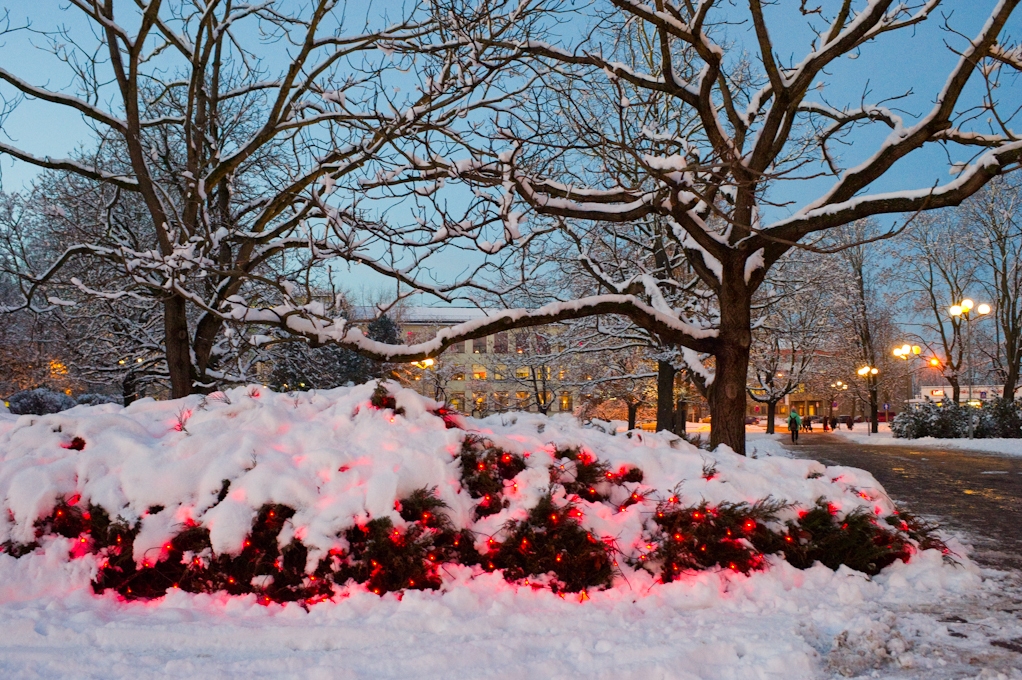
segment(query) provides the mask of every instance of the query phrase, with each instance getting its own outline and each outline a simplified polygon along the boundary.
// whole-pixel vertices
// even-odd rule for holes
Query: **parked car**
[[[758,417],[749,415],[745,417],[745,425],[758,425],[760,421]]]

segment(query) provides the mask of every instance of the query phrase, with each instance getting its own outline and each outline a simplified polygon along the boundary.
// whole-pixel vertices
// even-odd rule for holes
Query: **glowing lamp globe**
[[[968,311],[972,309],[975,303],[970,299],[966,299],[962,300],[961,305],[960,305],[962,309]]]
[[[984,303],[977,306],[977,310],[979,314],[984,315],[990,313],[991,309],[989,304]]]

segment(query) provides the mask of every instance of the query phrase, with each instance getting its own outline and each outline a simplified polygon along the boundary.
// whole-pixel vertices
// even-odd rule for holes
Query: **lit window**
[[[471,341],[472,343],[473,353],[478,354],[487,354],[487,338],[479,338]]]
[[[484,393],[473,393],[474,399],[474,411],[484,412],[486,411],[487,395]]]
[[[472,378],[475,380],[487,380],[487,371],[485,366],[476,364],[472,368]]]
[[[573,404],[572,395],[567,392],[561,392],[559,399],[559,410],[562,412],[571,412],[573,409]]]
[[[498,411],[502,411],[507,409],[509,405],[509,392],[494,392],[492,395],[493,410]]]
[[[464,372],[459,371],[453,373],[451,379],[457,381],[462,381],[466,378]]]
[[[452,393],[449,401],[451,408],[462,413],[464,410],[465,403],[464,399],[465,397],[464,393],[458,392],[456,393]]]
[[[496,380],[505,380],[507,373],[507,366],[502,364],[498,364],[494,370],[493,379]]]
[[[531,374],[528,367],[520,367],[515,370],[515,374],[516,378],[521,379],[529,379]]]
[[[528,409],[530,402],[530,397],[528,392],[523,391],[519,391],[515,393],[517,408],[523,410]]]

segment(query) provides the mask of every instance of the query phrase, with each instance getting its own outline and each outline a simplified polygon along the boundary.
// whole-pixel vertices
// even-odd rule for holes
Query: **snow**
[[[988,584],[957,542],[949,542],[962,564],[952,567],[935,550],[921,552],[871,578],[845,568],[833,571],[821,565],[802,571],[777,558],[748,576],[722,569],[693,573],[666,585],[626,567],[608,590],[560,596],[547,589],[509,584],[499,574],[453,565],[445,570],[443,589],[377,596],[350,584],[328,601],[310,606],[257,604],[255,596],[194,595],[175,590],[150,603],[120,601],[111,590],[97,597],[89,586],[99,562],[93,555],[67,559],[75,539],[50,537],[36,551],[19,559],[0,553],[0,677],[66,677],[72,664],[78,677],[401,677],[814,678],[884,668],[894,677],[939,677],[941,656],[931,646],[959,644],[931,611],[978,595]],[[369,406],[372,384],[315,393],[277,394],[256,385],[212,397],[83,406],[47,416],[0,415],[0,540],[32,538],[34,520],[47,514],[58,497],[76,495],[127,519],[143,520],[134,558],[143,561],[178,525],[189,520],[208,527],[216,550],[238,550],[260,505],[275,501],[295,508],[291,529],[313,552],[334,547],[338,531],[361,518],[385,516],[402,525],[393,500],[422,486],[435,486],[456,524],[473,527],[482,542],[511,518],[521,517],[544,490],[555,447],[582,446],[615,467],[635,464],[645,472],[642,490],[677,491],[683,502],[753,501],[769,495],[810,506],[822,495],[846,512],[865,504],[885,515],[893,509],[879,484],[865,471],[782,457],[777,440],[753,435],[749,447],[756,457],[699,450],[666,433],[609,434],[580,426],[572,417],[506,413],[464,423],[509,450],[530,455],[506,510],[471,523],[473,501],[460,489],[454,458],[464,434],[428,412],[438,404],[391,385],[402,414]],[[584,526],[598,535],[613,535],[623,550],[630,551],[653,502],[642,502],[622,512],[582,501]],[[224,478],[232,481],[223,503],[216,500]],[[707,462],[718,466],[711,481],[701,475]],[[86,442],[81,450],[62,447],[77,436]]]
[[[856,443],[864,445],[882,445],[962,450],[1004,455],[1014,457],[1022,457],[1022,439],[998,438],[987,438],[977,439],[957,438],[953,439],[928,437],[913,439],[894,438],[885,422],[878,425],[879,432],[875,434],[867,434],[868,423],[858,423],[855,430],[840,429],[838,434]]]

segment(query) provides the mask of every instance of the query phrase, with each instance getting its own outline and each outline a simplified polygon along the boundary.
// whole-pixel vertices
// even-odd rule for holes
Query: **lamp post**
[[[973,370],[973,363],[971,353],[971,332],[972,311],[981,316],[989,314],[992,307],[984,302],[976,306],[971,299],[965,298],[961,302],[950,307],[949,312],[953,318],[958,319],[964,318],[966,322],[965,349],[966,360],[968,363],[967,378],[969,382],[967,405],[971,407],[973,400],[972,395],[974,379]],[[975,415],[969,412],[968,438],[972,439],[974,435]]]
[[[878,368],[866,365],[857,370],[857,374],[865,379],[870,398],[870,426],[868,432],[869,435],[878,431],[877,396],[877,376],[879,372]]]
[[[919,358],[922,348],[918,345],[910,345],[906,343],[899,347],[895,347],[892,352],[895,357],[907,361],[913,361]],[[909,369],[910,385],[910,399],[915,398],[915,369]]]

